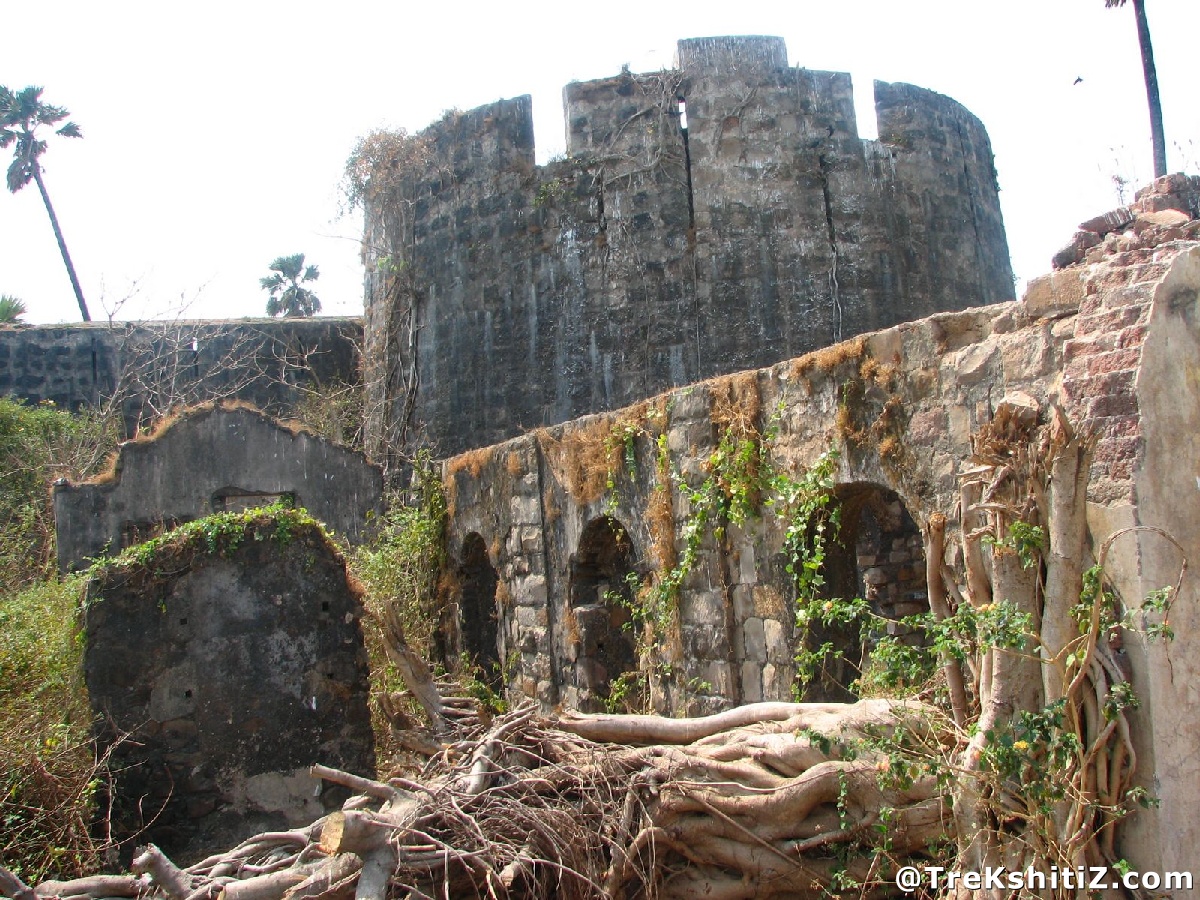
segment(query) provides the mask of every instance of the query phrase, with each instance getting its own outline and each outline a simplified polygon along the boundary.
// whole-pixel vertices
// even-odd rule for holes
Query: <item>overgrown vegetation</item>
[[[52,576],[55,570],[54,553],[54,520],[50,484],[59,477],[86,477],[100,470],[116,442],[116,424],[86,410],[75,416],[48,403],[33,406],[6,397],[0,399],[0,585],[6,593]]]
[[[90,715],[80,669],[80,646],[73,627],[82,581],[76,577],[58,580],[55,563],[53,510],[49,493],[51,481],[59,477],[82,477],[97,471],[115,440],[115,427],[91,413],[73,415],[48,404],[34,406],[0,397],[0,752],[0,863],[36,881],[50,874],[75,874],[98,867],[102,849],[90,833],[91,799],[99,783],[90,738]]]
[[[81,675],[80,648],[75,631],[75,613],[83,582],[75,576],[61,581],[51,579],[6,592],[0,600],[0,863],[29,879],[38,880],[53,874],[74,874],[95,868],[101,861],[100,849],[91,832],[92,796],[100,784],[90,741],[90,710]]]
[[[342,188],[346,204],[350,210],[361,208],[368,199],[382,195],[399,187],[410,169],[427,161],[431,155],[428,141],[422,136],[409,134],[405,129],[377,129],[358,139],[345,165]]]
[[[316,434],[343,446],[362,451],[364,447],[364,406],[363,385],[335,380],[328,383],[315,383],[309,386],[298,385],[299,398],[291,411],[292,416],[303,425]]]
[[[199,556],[228,556],[248,541],[271,541],[285,547],[304,532],[315,532],[328,537],[322,524],[301,508],[294,508],[282,501],[267,506],[251,508],[243,511],[217,513],[186,523],[149,540],[126,548],[114,557],[98,560],[88,574],[97,577],[105,577],[125,571],[150,583],[164,576],[163,565],[168,561],[171,578],[178,574],[180,564]]]
[[[411,494],[391,496],[372,540],[350,554],[351,571],[366,588],[366,620],[364,634],[370,662],[372,719],[381,760],[393,756],[398,747],[391,737],[394,728],[403,728],[408,717],[416,712],[414,704],[400,701],[407,687],[398,668],[390,662],[386,647],[389,615],[400,621],[407,644],[425,661],[444,656],[445,647],[437,646],[441,615],[438,603],[438,582],[445,565],[446,500],[438,470],[426,453],[414,460]]]

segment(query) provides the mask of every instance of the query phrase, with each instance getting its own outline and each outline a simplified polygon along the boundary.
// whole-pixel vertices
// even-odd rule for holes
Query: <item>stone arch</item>
[[[567,620],[568,657],[573,658],[580,709],[593,710],[602,708],[602,700],[608,697],[612,682],[622,674],[637,670],[637,654],[630,626],[631,618],[629,608],[635,592],[627,577],[635,570],[636,554],[627,530],[617,519],[606,515],[593,520],[583,530],[577,550],[570,559],[569,587],[570,607]]]
[[[459,617],[461,648],[479,668],[484,678],[497,687],[500,679],[499,614],[497,599],[499,575],[489,558],[487,547],[481,535],[472,531],[464,537],[458,574],[459,586]]]
[[[903,640],[920,641],[920,634],[900,624],[900,618],[928,611],[923,533],[896,491],[874,482],[857,482],[840,485],[834,490],[841,518],[839,533],[827,548],[822,596],[829,598],[863,597],[877,614],[896,623],[888,626],[889,633]],[[870,648],[862,645],[857,627],[814,628],[808,643],[812,648],[827,640],[842,651],[842,658],[828,661],[820,675],[805,692],[805,700],[850,701],[857,699],[849,687],[859,674]]]

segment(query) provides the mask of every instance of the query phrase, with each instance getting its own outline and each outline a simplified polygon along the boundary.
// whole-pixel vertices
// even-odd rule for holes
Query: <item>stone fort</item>
[[[951,514],[976,431],[998,414],[1047,416],[1056,406],[1098,434],[1087,521],[1096,542],[1121,529],[1149,523],[1178,535],[1189,558],[1200,556],[1200,521],[1190,483],[1200,484],[1195,372],[1200,364],[1200,181],[1165,179],[1140,195],[1135,206],[1093,221],[1074,265],[1037,282],[1015,303],[989,144],[982,124],[953,100],[909,85],[875,84],[879,140],[858,138],[848,76],[789,67],[779,38],[682,40],[674,69],[567,86],[567,157],[536,166],[528,97],[448,116],[410,140],[403,163],[367,196],[363,375],[370,453],[383,464],[424,443],[445,460],[453,646],[504,667],[508,689],[551,705],[597,707],[621,674],[642,664],[621,622],[623,586],[670,568],[664,550],[685,545],[695,488],[731,426],[769,439],[773,464],[800,472],[833,445],[844,449],[834,477],[847,524],[831,554],[831,591],[860,592],[885,616],[898,617],[925,606],[923,531],[934,513]],[[780,522],[765,515],[705,536],[682,582],[675,631],[648,668],[647,690],[654,709],[684,714],[790,695],[798,640]],[[1165,807],[1134,825],[1142,869],[1186,863],[1159,835],[1196,838],[1193,797],[1200,777],[1192,742],[1196,686],[1200,614],[1181,603],[1174,647],[1129,646],[1128,661],[1145,706],[1134,741]],[[1137,597],[1174,579],[1179,559],[1152,538],[1130,537],[1112,560],[1114,586],[1123,597]]]
[[[370,452],[382,458],[417,434],[443,456],[508,438],[523,431],[618,407],[714,375],[768,365],[855,335],[934,313],[1011,299],[1013,286],[990,143],[983,125],[956,101],[910,85],[875,83],[879,140],[859,139],[849,75],[790,67],[782,38],[718,37],[679,41],[675,69],[570,84],[565,88],[566,158],[536,166],[529,96],[451,114],[411,139],[396,170],[381,174],[367,196],[364,256],[367,268],[365,357]]]

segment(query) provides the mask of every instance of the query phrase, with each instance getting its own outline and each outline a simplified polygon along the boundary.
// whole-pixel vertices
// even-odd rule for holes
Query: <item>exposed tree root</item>
[[[944,835],[951,819],[930,778],[888,789],[880,785],[887,756],[868,748],[871,740],[900,730],[937,753],[933,724],[941,714],[917,704],[875,700],[853,704],[759,704],[704,719],[672,720],[649,717],[569,715],[553,722],[524,707],[499,718],[474,738],[433,759],[420,781],[378,782],[319,766],[313,773],[361,791],[343,809],[301,830],[259,835],[184,870],[176,867],[152,845],[139,852],[132,875],[118,882],[38,886],[37,895],[103,897],[151,894],[177,900],[293,900],[355,896],[359,900],[410,897],[693,897],[703,884],[710,897],[812,896],[841,877],[885,883],[894,861],[921,855]],[[24,885],[0,878],[5,894],[16,899]]]

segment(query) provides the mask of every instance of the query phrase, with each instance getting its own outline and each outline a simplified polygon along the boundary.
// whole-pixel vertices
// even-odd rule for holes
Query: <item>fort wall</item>
[[[1135,609],[1149,592],[1177,582],[1182,560],[1200,556],[1196,497],[1200,474],[1194,375],[1199,357],[1200,225],[1188,211],[1200,189],[1200,179],[1157,181],[1109,234],[1099,233],[1081,263],[1034,281],[1022,301],[937,315],[883,329],[771,367],[706,380],[624,408],[579,419],[450,458],[443,469],[450,509],[449,556],[460,585],[449,594],[461,632],[478,647],[486,630],[510,676],[509,688],[549,706],[595,709],[623,701],[613,690],[623,675],[647,693],[625,695],[665,713],[698,714],[761,699],[790,699],[799,646],[785,519],[762,505],[739,522],[705,519],[705,484],[740,445],[728,437],[753,436],[774,468],[794,477],[812,468],[831,447],[842,451],[832,475],[844,514],[843,537],[829,550],[826,575],[830,596],[863,596],[884,616],[898,618],[923,608],[921,532],[936,513],[953,520],[963,478],[976,463],[974,436],[988,422],[1014,414],[1048,421],[1058,413],[1096,440],[1086,509],[1094,559],[1107,544],[1106,572],[1125,609]],[[1124,852],[1142,870],[1188,867],[1171,848],[1197,832],[1194,798],[1200,786],[1194,750],[1197,668],[1200,623],[1195,604],[1197,577],[1188,570],[1170,614],[1176,640],[1158,644],[1129,631],[1117,653],[1142,701],[1132,734],[1143,785],[1164,802],[1160,811],[1138,816],[1124,829]],[[696,553],[679,586],[677,620],[625,671],[635,647],[616,646],[632,609],[646,606],[639,586],[660,582],[691,545]],[[829,635],[852,658],[854,639]],[[807,697],[844,699],[834,691]]]
[[[34,403],[48,401],[66,409],[104,405],[115,398],[120,404],[128,434],[135,434],[138,423],[151,420],[171,408],[218,398],[240,400],[277,415],[295,406],[306,387],[357,382],[359,375],[359,349],[363,343],[361,318],[322,317],[301,319],[188,320],[153,322],[122,322],[0,327],[0,396],[11,395]]]
[[[523,97],[453,114],[420,133],[391,186],[368,197],[364,247],[367,265],[366,352],[370,447],[377,457],[418,435],[442,453],[454,453],[591,413],[622,406],[714,375],[768,365],[853,336],[937,312],[1010,299],[1012,282],[989,140],[980,122],[952,99],[909,85],[875,84],[880,140],[858,138],[849,75],[789,67],[781,38],[747,37],[680,41],[675,69],[569,84],[564,91],[568,155],[541,167],[535,165],[530,98]]]

